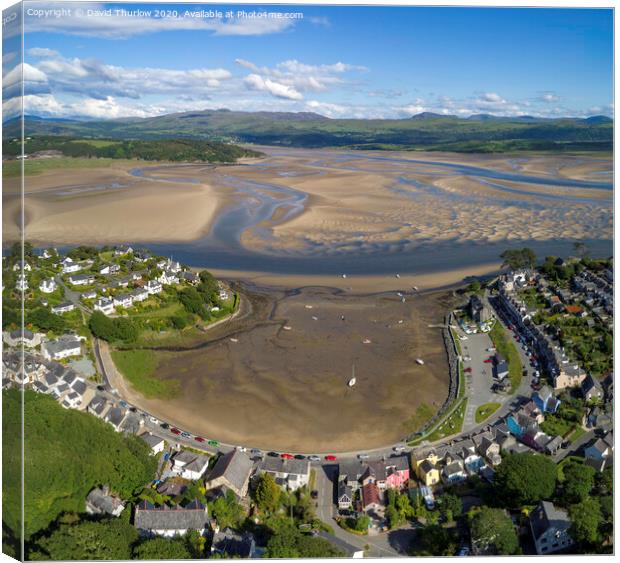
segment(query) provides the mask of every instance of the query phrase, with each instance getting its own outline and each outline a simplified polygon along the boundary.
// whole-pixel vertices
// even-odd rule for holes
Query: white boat
[[[235,343],[239,341],[238,340],[237,338],[230,338],[230,341]]]
[[[292,327],[290,326],[284,326],[283,329],[288,331],[292,329]]]
[[[307,309],[311,309],[314,307],[311,305],[305,305],[305,308]]]
[[[353,365],[352,370],[352,376],[348,383],[349,388],[350,387],[353,387],[356,383],[355,370]]]
[[[370,344],[371,342],[371,340],[367,338],[363,340],[363,343],[366,344]]]
[[[404,321],[403,320],[399,320],[398,323],[399,324],[403,324]]]
[[[400,276],[397,272],[395,276],[397,279],[400,279]]]
[[[416,286],[412,286],[412,288],[414,291],[418,291],[418,287]]]
[[[346,279],[347,275],[346,274],[342,274],[342,278],[345,279]]]
[[[424,361],[422,359],[418,358],[417,357],[416,362],[420,365],[424,365]]]
[[[404,297],[402,297],[401,302],[404,303],[406,302],[406,298]]]
[[[312,316],[312,319],[316,321],[318,320],[318,317],[314,316]]]

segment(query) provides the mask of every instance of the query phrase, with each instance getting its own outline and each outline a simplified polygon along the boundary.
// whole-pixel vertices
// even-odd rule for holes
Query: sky
[[[466,116],[479,113],[548,117],[613,115],[613,11],[604,9],[353,7],[258,5],[142,4],[25,2],[24,66],[11,48],[10,32],[4,34],[3,78],[3,113],[5,120],[19,108],[18,80],[23,70],[26,113],[43,116],[93,118],[146,117],[175,112],[223,108],[247,111],[310,111],[334,118],[404,118],[425,111]]]

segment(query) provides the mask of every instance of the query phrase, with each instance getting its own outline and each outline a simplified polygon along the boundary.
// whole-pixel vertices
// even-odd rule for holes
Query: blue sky
[[[26,84],[26,111],[43,115],[97,117],[146,116],[172,112],[225,107],[238,110],[313,111],[332,117],[406,117],[425,110],[465,116],[478,112],[500,115],[577,116],[613,113],[613,19],[612,10],[537,9],[337,7],[147,4],[44,3],[26,4],[24,77]],[[204,18],[184,11],[201,10],[295,12],[304,16],[295,18]],[[150,10],[150,14],[127,16],[100,12],[107,9]],[[155,10],[177,10],[177,18],[155,18]],[[35,11],[71,8],[71,15]],[[4,75],[10,71],[10,63],[2,66]]]

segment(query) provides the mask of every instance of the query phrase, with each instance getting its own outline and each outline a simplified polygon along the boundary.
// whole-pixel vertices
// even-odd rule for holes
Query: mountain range
[[[529,116],[508,117],[480,114],[463,117],[426,112],[401,119],[332,119],[312,112],[245,112],[220,109],[177,113],[144,118],[132,118],[101,120],[89,120],[47,118],[25,115],[25,135],[60,135],[86,138],[135,139],[143,140],[192,138],[206,140],[309,148],[328,147],[343,147],[377,149],[398,149],[453,150],[467,152],[500,152],[510,150],[611,150],[613,138],[613,120],[602,115],[585,118],[541,118]],[[5,140],[7,136],[19,137],[19,119],[15,118],[5,123]]]

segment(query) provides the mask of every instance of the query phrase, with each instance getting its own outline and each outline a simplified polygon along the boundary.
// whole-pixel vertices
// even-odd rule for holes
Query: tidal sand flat
[[[155,375],[159,379],[180,381],[182,392],[171,400],[147,400],[133,393],[132,401],[190,431],[226,442],[258,447],[307,452],[335,452],[383,446],[401,439],[419,426],[418,409],[436,411],[444,401],[448,390],[447,359],[440,328],[428,328],[429,324],[440,324],[452,303],[450,293],[435,293],[423,297],[409,295],[404,303],[396,293],[377,295],[345,295],[332,288],[308,288],[287,292],[255,287],[248,293],[254,305],[253,314],[216,329],[205,340],[183,349],[165,349]],[[354,366],[357,383],[352,387],[347,386]],[[424,366],[415,363],[418,357],[424,358]]]

